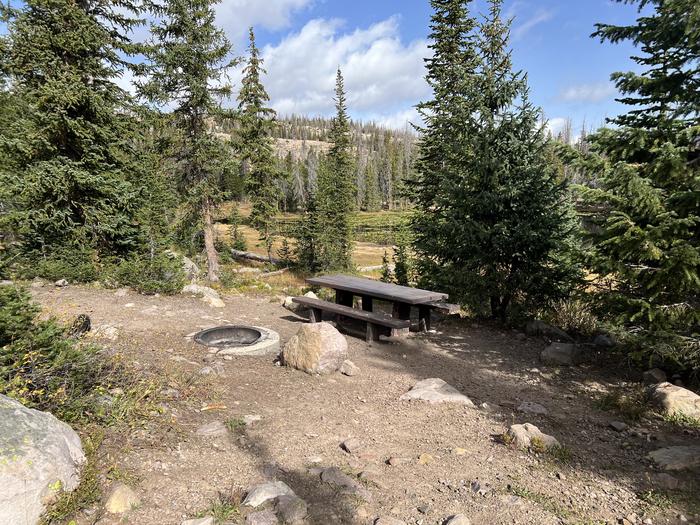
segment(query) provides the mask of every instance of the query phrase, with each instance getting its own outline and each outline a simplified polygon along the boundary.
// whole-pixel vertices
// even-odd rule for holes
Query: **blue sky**
[[[240,50],[244,43],[243,30],[247,24],[255,25],[268,67],[268,83],[275,108],[281,113],[331,114],[332,110],[332,87],[334,68],[339,65],[345,72],[352,116],[366,120],[371,119],[398,127],[407,120],[415,120],[413,105],[430,94],[424,82],[422,59],[427,53],[427,39],[431,8],[427,0],[224,0],[219,7],[219,21]],[[596,22],[627,24],[638,18],[636,7],[607,0],[507,0],[504,13],[514,17],[512,39],[515,66],[528,72],[533,100],[544,109],[554,128],[560,127],[564,119],[571,118],[576,129],[585,121],[589,127],[598,127],[605,119],[624,110],[614,99],[617,93],[609,80],[612,71],[635,69],[629,57],[635,51],[630,44],[603,44],[590,37]],[[479,13],[486,8],[482,0],[473,4]]]

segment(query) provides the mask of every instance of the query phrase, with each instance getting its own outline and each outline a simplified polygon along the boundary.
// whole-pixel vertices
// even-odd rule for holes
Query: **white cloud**
[[[554,11],[543,9],[539,9],[530,17],[526,19],[521,23],[519,25],[517,14],[515,18],[516,25],[512,31],[512,36],[514,41],[520,40],[535,27],[552,19],[554,15]],[[518,9],[527,4],[517,1],[513,8],[514,9],[513,13]]]
[[[218,25],[223,28],[234,43],[238,44],[250,26],[261,27],[272,30],[278,30],[290,26],[291,18],[294,13],[309,6],[313,0],[223,0],[215,7]]]
[[[582,84],[568,87],[560,93],[559,97],[562,101],[569,102],[577,102],[596,103],[611,98],[616,92],[615,86],[608,82],[603,83],[587,84]]]
[[[309,21],[299,32],[288,35],[279,44],[266,46],[262,52],[268,74],[264,81],[272,100],[273,107],[282,115],[295,113],[329,115],[333,112],[333,96],[336,70],[340,66],[344,75],[349,107],[352,115],[364,119],[386,120],[397,127],[404,127],[406,119],[415,117],[415,112],[407,109],[430,93],[424,78],[425,73],[423,58],[429,54],[426,41],[418,40],[405,45],[399,38],[398,18],[393,17],[368,27],[342,33],[342,21],[318,19]]]
[[[548,120],[546,124],[547,130],[554,136],[565,129],[570,120],[566,118],[561,117],[557,117]]]

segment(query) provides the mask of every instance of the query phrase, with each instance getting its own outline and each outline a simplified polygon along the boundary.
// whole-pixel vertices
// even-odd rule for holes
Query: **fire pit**
[[[194,337],[195,342],[211,349],[210,353],[223,356],[232,355],[262,355],[279,352],[279,335],[274,331],[260,327],[233,325],[235,326],[223,326],[207,329],[197,333]]]

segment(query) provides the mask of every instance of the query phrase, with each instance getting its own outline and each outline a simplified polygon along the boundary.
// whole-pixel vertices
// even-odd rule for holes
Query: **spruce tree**
[[[700,143],[700,84],[697,67],[700,56],[700,25],[692,15],[697,6],[692,0],[637,1],[640,9],[650,3],[654,14],[642,17],[632,26],[598,25],[594,36],[613,43],[630,39],[642,49],[633,59],[639,64],[639,72],[614,73],[612,78],[622,95],[620,100],[630,107],[629,111],[611,121],[615,127],[602,130],[589,138],[592,153],[583,156],[584,166],[594,173],[600,187],[585,191],[591,202],[604,208],[600,231],[594,235],[594,270],[601,279],[600,297],[611,319],[644,337],[638,339],[643,356],[658,355],[668,364],[674,363],[700,370]]]
[[[510,26],[501,19],[501,0],[490,0],[490,11],[476,31],[475,23],[468,15],[464,2],[436,0],[432,39],[435,56],[428,61],[428,80],[434,91],[434,100],[420,106],[428,125],[422,136],[417,195],[419,211],[413,223],[417,237],[414,245],[419,258],[423,280],[465,302],[476,312],[505,321],[517,311],[540,308],[568,294],[579,275],[573,260],[576,223],[566,188],[556,181],[556,174],[548,162],[548,144],[541,123],[541,112],[529,102],[526,75],[513,71],[508,44]]]
[[[219,266],[216,248],[213,213],[222,196],[220,188],[222,180],[231,169],[231,156],[226,145],[213,134],[213,118],[229,116],[221,107],[221,100],[231,95],[231,87],[226,82],[226,73],[234,62],[230,59],[231,47],[223,32],[215,26],[214,0],[169,0],[148,4],[158,21],[151,25],[152,36],[144,52],[148,62],[143,66],[142,79],[137,82],[141,94],[157,106],[175,105],[171,117],[175,134],[171,146],[170,155],[178,189],[183,197],[189,216],[195,217],[199,228],[203,230],[209,281],[218,281]]]
[[[5,210],[2,228],[11,232],[25,257],[52,257],[59,254],[92,252],[93,262],[104,256],[122,255],[139,247],[141,235],[137,217],[142,200],[143,173],[134,150],[135,127],[134,109],[126,93],[114,83],[114,77],[122,73],[126,65],[124,59],[133,49],[125,35],[136,22],[128,16],[135,8],[128,0],[117,5],[108,1],[76,2],[69,0],[26,0],[18,10],[3,6],[3,14],[8,23],[8,32],[0,38],[0,76],[7,80],[11,102],[12,118],[0,118],[0,199]]]
[[[364,176],[364,191],[362,207],[363,207],[364,211],[371,212],[377,211],[381,208],[379,181],[375,163],[372,157],[370,156],[367,161]]]
[[[343,270],[351,268],[352,242],[351,215],[355,202],[355,190],[351,152],[350,126],[347,111],[346,96],[342,74],[338,69],[336,79],[335,99],[336,107],[336,115],[332,122],[329,139],[333,144],[328,154],[321,164],[318,175],[318,187],[316,201],[318,215],[315,246],[317,262],[320,270]]]
[[[271,260],[274,237],[274,221],[277,210],[278,193],[275,182],[277,172],[272,143],[271,134],[275,126],[275,111],[265,105],[270,101],[260,77],[264,72],[262,59],[256,45],[254,31],[250,27],[249,36],[249,54],[238,98],[240,126],[236,146],[244,165],[246,188],[252,204],[250,223],[260,233],[260,240],[264,242],[269,257]]]

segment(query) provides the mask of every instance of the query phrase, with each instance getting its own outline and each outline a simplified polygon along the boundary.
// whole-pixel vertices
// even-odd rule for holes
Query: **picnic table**
[[[330,275],[306,279],[307,284],[335,290],[335,303],[347,309],[342,311],[348,314],[353,314],[346,308],[353,308],[355,295],[361,298],[362,311],[368,314],[373,313],[375,300],[387,301],[393,304],[392,314],[391,318],[399,323],[403,330],[407,330],[410,325],[411,308],[417,306],[419,311],[419,326],[421,331],[430,330],[431,310],[447,300],[448,294],[392,284],[366,278],[344,275]],[[372,318],[380,320],[375,313]],[[361,318],[358,314],[350,317]],[[397,329],[392,326],[395,334]],[[337,311],[338,315],[344,315]]]

